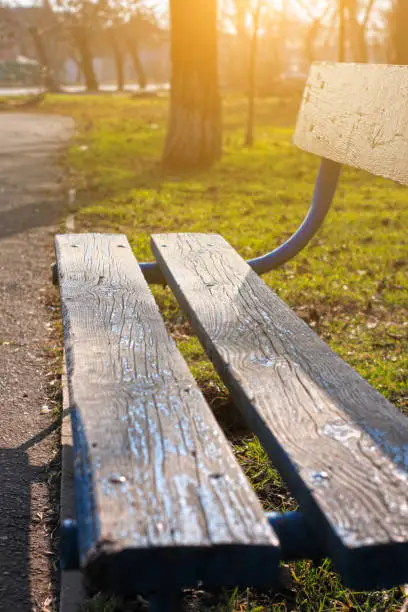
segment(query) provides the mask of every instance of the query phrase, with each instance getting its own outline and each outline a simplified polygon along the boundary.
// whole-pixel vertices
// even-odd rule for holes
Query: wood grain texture
[[[404,184],[408,183],[408,66],[390,66],[384,65],[319,63],[312,66],[300,110],[294,138],[295,144],[304,150],[340,163],[363,169],[377,175],[392,179]]]
[[[278,574],[278,542],[253,491],[235,460],[231,449],[173,341],[168,335],[156,304],[124,235],[81,234],[56,236],[56,244],[70,399],[74,432],[77,514],[79,524],[81,563],[97,588],[130,594],[197,584],[198,579],[209,585],[274,584]]]
[[[249,267],[221,236],[196,234],[153,235],[152,248],[169,285],[189,317],[193,327],[220,374],[230,389],[235,400],[298,500],[322,547],[332,559],[346,582],[357,589],[400,584],[408,579],[408,420],[391,404],[334,353]]]

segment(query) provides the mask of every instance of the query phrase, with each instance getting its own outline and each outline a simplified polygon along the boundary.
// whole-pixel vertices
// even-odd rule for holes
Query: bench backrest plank
[[[322,547],[332,559],[346,582],[356,588],[371,588],[401,583],[408,578],[408,420],[330,349],[250,268],[221,236],[196,234],[166,234],[152,236],[152,248],[166,279],[189,318],[195,331],[252,428],[260,439],[303,509],[306,520],[310,520]]]
[[[75,470],[77,478],[77,502],[81,563],[97,586],[106,590],[129,593],[194,585],[199,579],[211,585],[273,584],[278,575],[279,544],[266,519],[256,496],[238,465],[230,447],[173,341],[168,335],[156,304],[125,237],[120,235],[81,234],[56,236],[56,248],[75,448]]]
[[[312,66],[305,90],[298,118],[294,139],[296,145],[306,151],[337,162],[366,170],[374,174],[392,179],[408,185],[408,66],[316,63]]]

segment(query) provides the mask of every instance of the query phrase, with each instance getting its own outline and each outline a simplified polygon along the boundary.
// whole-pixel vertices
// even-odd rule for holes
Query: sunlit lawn
[[[68,156],[72,184],[78,188],[77,229],[126,233],[140,262],[151,259],[149,237],[152,232],[181,231],[220,232],[246,258],[253,257],[281,243],[297,228],[308,208],[319,160],[296,150],[291,141],[297,106],[297,100],[264,99],[259,101],[255,146],[250,150],[243,146],[245,102],[238,99],[226,99],[224,107],[224,157],[212,170],[186,176],[166,176],[161,173],[159,162],[166,124],[167,99],[135,100],[126,97],[104,96],[60,96],[47,98],[41,110],[72,115],[77,120],[78,136]],[[408,189],[357,171],[345,170],[331,214],[323,229],[308,249],[281,269],[266,276],[265,280],[345,359],[402,410],[408,412],[407,382],[408,360],[408,241]],[[169,290],[155,287],[154,292],[170,329],[233,443],[238,457],[268,510],[294,507],[293,503],[276,473],[270,466],[258,442],[243,429],[226,391],[190,330]],[[400,610],[403,599],[402,588],[386,593],[366,594],[352,593],[344,589],[327,562],[317,567],[304,562],[289,566],[292,583],[284,593],[265,596],[251,592],[226,594],[226,602],[213,610],[322,610]],[[191,593],[188,606],[190,610],[211,609],[211,599],[198,603],[197,597]],[[97,610],[115,610],[118,603],[93,603]]]

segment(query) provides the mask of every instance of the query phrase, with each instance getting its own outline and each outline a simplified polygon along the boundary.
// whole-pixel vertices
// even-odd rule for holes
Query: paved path
[[[52,378],[50,374],[50,357],[57,344],[50,323],[51,310],[47,302],[47,293],[50,289],[50,268],[53,236],[61,216],[64,198],[61,188],[61,171],[54,165],[56,154],[74,132],[71,119],[50,116],[7,113],[0,115],[0,611],[9,612],[42,611],[53,610],[55,560],[51,554],[50,530],[59,509],[50,500],[50,474],[59,470],[59,446],[53,412],[46,413],[44,406],[53,407],[49,400]]]
[[[0,87],[0,96],[14,96],[37,95],[44,90],[40,87]],[[61,87],[62,93],[69,93],[73,94],[86,93],[86,86],[67,85]],[[164,83],[160,84],[147,84],[145,91],[152,92],[163,90],[169,90],[170,86],[169,83]],[[110,84],[99,84],[99,92],[113,93],[117,92],[117,86]],[[127,84],[125,87],[125,92],[132,93],[140,92],[141,90],[138,84]]]

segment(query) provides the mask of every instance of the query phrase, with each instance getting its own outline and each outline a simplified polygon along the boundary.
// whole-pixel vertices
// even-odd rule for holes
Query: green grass
[[[41,110],[71,115],[77,120],[78,136],[68,155],[72,184],[78,188],[79,202],[76,212],[77,228],[126,233],[139,260],[150,260],[149,236],[153,232],[180,231],[220,232],[246,258],[258,255],[281,243],[297,228],[308,209],[319,160],[297,150],[291,143],[297,100],[262,99],[258,104],[255,146],[250,150],[243,146],[245,103],[238,99],[227,99],[224,106],[224,157],[210,170],[187,175],[171,176],[162,174],[159,162],[166,127],[167,99],[133,100],[124,96],[48,96]],[[265,281],[348,362],[403,411],[408,412],[407,384],[408,350],[408,259],[407,255],[408,193],[405,188],[354,170],[345,170],[332,210],[324,227],[312,244],[295,259],[276,272],[266,275]],[[279,476],[268,461],[259,442],[250,435],[240,421],[223,384],[204,355],[169,290],[155,287],[154,292],[171,332],[234,445],[237,456],[267,509],[286,509],[296,507]],[[250,591],[225,594],[224,603],[197,602],[197,596],[191,593],[189,609],[301,611],[352,610],[400,610],[404,597],[402,589],[370,594],[351,592],[344,588],[326,560],[320,567],[307,562],[292,564],[287,568],[292,583],[283,593],[263,595]],[[97,610],[118,610],[122,604],[110,602],[98,605]]]

